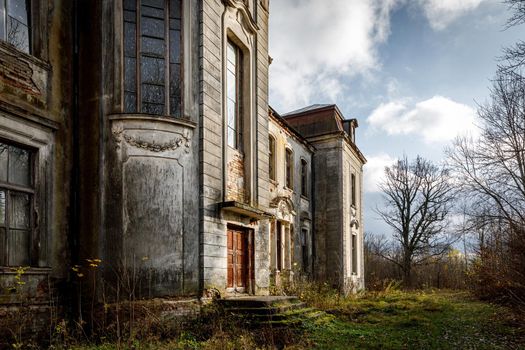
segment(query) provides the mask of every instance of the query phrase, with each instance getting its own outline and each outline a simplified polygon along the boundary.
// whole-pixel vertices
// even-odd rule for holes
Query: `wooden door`
[[[237,292],[245,292],[247,288],[247,276],[249,260],[249,256],[247,247],[248,245],[247,235],[245,231],[234,229],[228,229],[227,234],[227,246],[228,250],[227,265],[227,287],[232,289]]]

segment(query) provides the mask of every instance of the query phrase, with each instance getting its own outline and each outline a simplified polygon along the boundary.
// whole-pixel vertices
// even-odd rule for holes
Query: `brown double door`
[[[251,260],[252,252],[251,246],[250,231],[241,229],[228,228],[227,233],[227,247],[228,251],[227,260],[227,288],[234,292],[247,293],[249,290],[249,283],[252,273],[250,273],[252,268]]]

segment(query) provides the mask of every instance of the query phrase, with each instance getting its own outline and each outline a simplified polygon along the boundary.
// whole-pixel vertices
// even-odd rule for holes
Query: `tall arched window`
[[[143,113],[161,115],[181,116],[182,94],[181,38],[182,14],[182,0],[123,0],[124,8],[124,111],[128,113]]]
[[[269,138],[269,178],[272,180],[276,180],[276,171],[275,167],[276,159],[276,154],[275,139],[274,137],[270,135]]]
[[[293,155],[292,151],[288,148],[286,150],[285,164],[286,180],[286,187],[290,189],[293,189],[293,163],[294,165],[293,159]]]

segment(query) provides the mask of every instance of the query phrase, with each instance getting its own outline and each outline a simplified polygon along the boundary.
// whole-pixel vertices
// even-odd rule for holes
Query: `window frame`
[[[309,246],[309,232],[308,228],[304,227],[301,230],[301,242],[302,268],[304,273],[308,273],[310,269],[310,265]]]
[[[274,136],[270,134],[269,135],[269,179],[275,181],[276,181],[276,140]]]
[[[32,30],[32,5],[33,5],[31,0],[24,0],[26,8],[26,20],[27,24],[22,23],[17,19],[9,15],[8,0],[0,0],[0,24],[3,28],[0,29],[0,40],[10,44],[18,50],[27,54],[32,54],[33,52],[32,43],[33,45]],[[10,18],[20,23],[27,28],[27,49],[19,47],[19,46],[9,40],[8,36],[10,24]]]
[[[351,235],[351,243],[350,241],[351,247],[351,274],[354,275],[358,275],[358,270],[357,247],[357,235],[353,233]]]
[[[309,194],[308,177],[308,162],[306,159],[302,158],[300,163],[301,165],[301,196],[308,198]]]
[[[351,180],[350,184],[351,188],[350,191],[351,202],[351,206],[356,207],[356,177],[354,173],[351,173]]]
[[[23,231],[28,231],[27,261],[29,266],[36,266],[37,262],[33,252],[35,223],[34,214],[36,206],[36,170],[37,150],[30,147],[6,140],[0,138],[0,143],[13,147],[27,151],[29,156],[28,160],[29,186],[9,182],[9,175],[7,181],[0,181],[0,189],[5,193],[4,200],[4,224],[0,227],[4,229],[5,235],[3,244],[4,250],[0,252],[0,267],[6,267],[21,266],[18,264],[12,264],[9,260],[10,250],[9,231],[18,229],[10,227],[10,209],[11,193],[17,193],[29,196],[29,207],[28,228]],[[7,169],[7,173],[9,174],[9,152],[8,150]]]
[[[294,155],[292,149],[288,147],[286,147],[285,152],[285,187],[289,189],[293,190],[294,182]]]
[[[241,152],[243,149],[243,97],[243,81],[244,77],[243,66],[243,51],[235,42],[228,38],[226,45],[226,110],[226,142],[228,146]],[[230,96],[229,91],[229,75],[230,71],[234,76],[234,82],[235,92],[234,96]],[[230,113],[228,105],[230,100],[235,104],[234,108],[233,123],[230,124]],[[230,48],[234,54],[235,62],[231,62],[229,59]],[[234,63],[234,71],[229,70],[229,63]],[[233,139],[229,138],[233,135]],[[229,133],[231,129],[232,134]]]
[[[142,14],[142,6],[152,9],[159,9],[149,5],[143,5],[141,0],[133,0],[135,4],[134,10],[128,9],[125,4],[127,0],[122,0],[122,106],[123,113],[154,115],[180,118],[184,116],[184,26],[185,22],[184,13],[185,1],[179,0],[180,8],[180,18],[172,18],[172,9],[170,0],[163,0],[164,4],[163,9],[164,13],[162,18],[164,35],[162,39],[164,44],[164,51],[161,55],[142,51],[142,42],[144,38],[158,40],[159,38],[142,33],[142,21],[144,17],[156,20],[160,18]],[[143,83],[143,64],[144,58],[163,60],[163,84]],[[144,101],[143,84],[162,87],[164,96],[162,107],[163,113],[152,112],[144,109],[144,104],[162,105],[158,103]],[[173,110],[171,90],[175,84],[171,78],[172,72],[172,65],[179,65],[179,87],[178,106],[177,110]],[[134,48],[134,57],[126,55],[126,22],[134,25]],[[171,31],[179,32],[179,54],[176,62],[172,63],[171,46]],[[133,76],[135,92],[127,89],[127,69],[131,71],[130,76]],[[170,21],[180,20],[179,30],[171,28]],[[134,13],[134,22],[126,20],[126,11]],[[128,69],[127,58],[134,59],[135,63]],[[127,98],[128,93],[136,100],[128,105]]]

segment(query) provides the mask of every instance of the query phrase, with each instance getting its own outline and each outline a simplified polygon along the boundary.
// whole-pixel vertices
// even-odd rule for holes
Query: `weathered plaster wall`
[[[79,79],[80,102],[78,122],[79,148],[79,160],[78,164],[80,209],[78,223],[79,235],[78,264],[85,264],[86,259],[98,258],[102,260],[97,276],[104,278],[105,288],[104,293],[114,294],[119,283],[136,286],[135,295],[142,297],[197,295],[199,291],[198,179],[199,165],[197,158],[199,148],[199,131],[196,127],[198,119],[198,64],[199,46],[194,44],[197,40],[200,11],[198,2],[184,0],[184,97],[184,109],[180,115],[166,116],[123,113],[123,52],[122,11],[121,2],[81,1],[79,12],[83,14],[79,19]],[[101,287],[97,292],[102,297]]]
[[[310,262],[313,258],[313,243],[312,239],[313,235],[313,194],[312,180],[313,176],[312,169],[312,164],[313,148],[303,142],[296,136],[270,117],[269,128],[269,133],[275,138],[275,170],[276,180],[270,180],[270,197],[274,200],[277,198],[289,198],[293,204],[294,210],[294,214],[292,217],[293,232],[291,238],[291,248],[289,252],[291,263],[291,268],[295,273],[311,272],[311,265],[305,269],[302,265],[302,250],[300,238],[302,228],[308,229],[307,242],[309,249]],[[285,186],[286,182],[285,153],[287,148],[292,150],[294,163],[293,168],[293,188],[289,189]],[[307,178],[308,188],[307,195],[303,196],[301,192],[301,160],[307,161]],[[278,208],[274,208],[273,213],[278,216],[277,212]]]
[[[202,6],[200,53],[201,68],[200,87],[200,153],[201,189],[200,193],[201,209],[201,249],[202,283],[203,289],[216,289],[225,293],[227,273],[226,267],[227,251],[226,229],[228,224],[254,229],[255,293],[265,293],[268,289],[268,225],[262,221],[254,221],[247,217],[237,214],[220,210],[220,203],[228,199],[236,199],[256,207],[264,208],[268,206],[267,185],[267,160],[259,155],[267,148],[267,107],[268,58],[267,37],[268,13],[259,2],[254,2],[257,9],[252,6],[248,12],[238,9],[243,6],[230,1],[204,0]],[[225,47],[228,39],[233,40],[243,49],[244,62],[243,119],[243,171],[239,170],[240,162],[233,159],[234,150],[229,149],[225,142]],[[249,20],[247,16],[251,16],[257,22],[257,28],[253,28],[253,20]],[[243,196],[238,194],[244,190]],[[243,179],[239,180],[242,172]],[[245,189],[239,190],[242,185]]]
[[[343,227],[342,197],[343,193],[342,154],[342,140],[338,138],[325,138],[318,140],[310,140],[316,149],[313,159],[315,178],[314,189],[315,207],[314,211],[315,232],[314,237],[316,250],[315,273],[319,280],[339,285],[342,271],[342,233]]]
[[[0,138],[3,142],[14,143],[32,150],[35,157],[34,182],[34,212],[30,214],[34,219],[31,247],[31,267],[21,274],[23,286],[13,283],[16,272],[10,267],[0,267],[0,313],[2,322],[10,319],[5,312],[8,304],[21,303],[37,305],[27,310],[34,313],[30,327],[37,329],[45,325],[50,314],[49,302],[52,294],[63,300],[64,289],[59,287],[68,275],[69,249],[69,221],[72,157],[71,92],[72,76],[72,33],[61,29],[71,27],[71,1],[34,1],[31,10],[32,34],[31,32],[32,48],[30,55],[21,52],[9,44],[0,41]],[[0,334],[0,348],[4,345],[1,341],[10,339]],[[3,323],[0,333],[10,328]],[[16,290],[8,291],[12,286],[18,286]],[[15,318],[13,322],[22,322]]]

